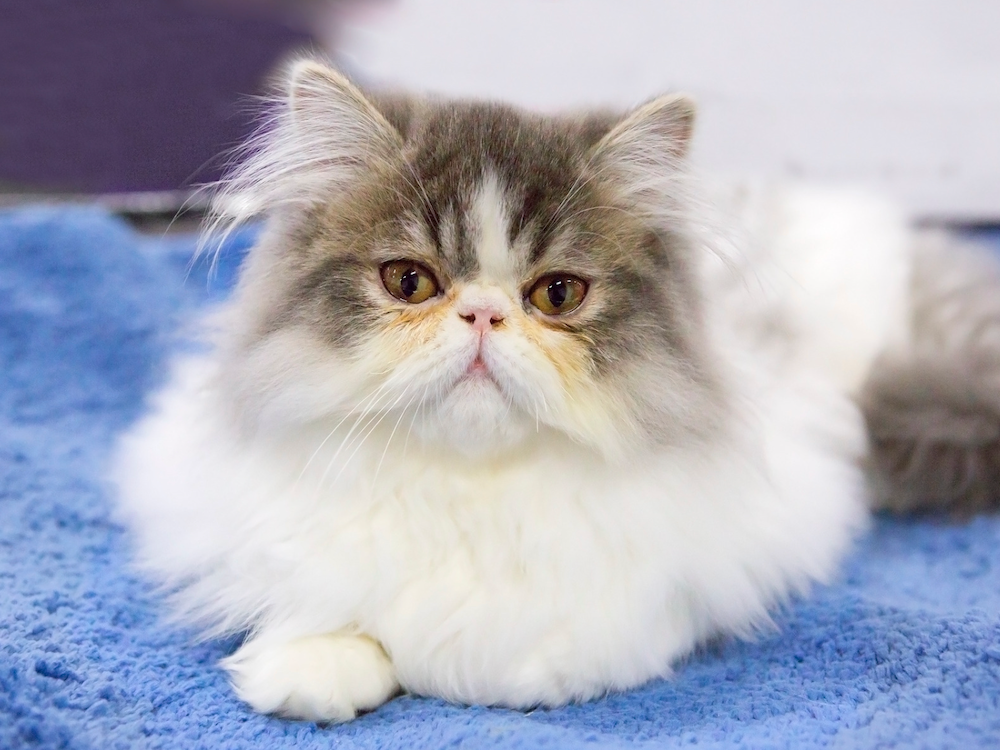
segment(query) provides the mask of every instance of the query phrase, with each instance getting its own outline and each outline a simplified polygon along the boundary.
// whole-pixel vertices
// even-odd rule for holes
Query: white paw
[[[307,637],[284,643],[261,644],[251,640],[221,664],[229,672],[236,694],[257,711],[316,721],[350,721],[360,711],[373,709],[387,700],[399,689],[392,664],[379,644],[366,636],[331,634]]]

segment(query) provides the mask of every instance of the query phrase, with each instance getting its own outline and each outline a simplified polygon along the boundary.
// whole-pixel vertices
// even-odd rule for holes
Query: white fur
[[[474,213],[479,233],[475,246],[483,279],[498,284],[505,284],[516,277],[516,270],[513,264],[513,257],[507,239],[507,229],[509,225],[508,212],[501,189],[494,175],[488,175],[483,181],[482,188],[475,198]],[[517,294],[516,285],[507,291]]]
[[[716,290],[708,309],[718,314],[721,326],[750,341],[755,351],[784,371],[822,373],[848,394],[856,396],[877,355],[887,347],[904,344],[908,335],[909,287],[914,239],[902,215],[879,196],[862,191],[826,189],[802,185],[743,184],[714,187],[712,205],[725,215],[713,219],[712,226],[740,227],[741,234],[728,237],[730,244],[713,243],[722,253],[704,256],[710,287]]]
[[[347,721],[354,718],[358,712],[376,707],[393,695],[398,689],[391,663],[379,645],[366,636],[325,634],[271,644],[261,638],[223,662],[232,676],[236,693],[262,711],[313,720]]]
[[[479,382],[454,407],[482,412],[444,421],[474,427],[453,439],[460,444],[483,438],[474,426],[517,403],[552,399],[500,460],[469,460],[462,451],[441,451],[410,431],[424,417],[412,408],[389,420],[240,432],[232,418],[213,354],[180,363],[172,385],[158,397],[154,411],[124,441],[116,473],[125,517],[136,532],[141,561],[177,593],[180,610],[219,630],[253,628],[251,640],[226,662],[240,695],[258,710],[342,721],[390,696],[396,687],[453,700],[523,707],[582,699],[667,674],[673,662],[713,633],[747,634],[767,620],[768,607],[817,580],[827,580],[866,515],[859,461],[865,449],[864,429],[852,397],[879,350],[901,330],[909,261],[903,224],[888,210],[862,196],[791,189],[743,188],[725,198],[744,233],[708,239],[699,273],[712,347],[723,354],[735,412],[725,433],[709,441],[640,452],[616,462],[551,426],[561,419],[555,386],[521,395]],[[469,362],[468,325],[456,319],[444,363]],[[544,370],[524,352],[497,350],[498,368],[529,368],[544,383]],[[305,413],[324,388],[318,375],[290,408]],[[480,259],[491,269],[502,253],[484,246]],[[277,359],[301,350],[302,341],[266,354]],[[594,401],[592,415],[573,416],[582,424],[606,407]]]

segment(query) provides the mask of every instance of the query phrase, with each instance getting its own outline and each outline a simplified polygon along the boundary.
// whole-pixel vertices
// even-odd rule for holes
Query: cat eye
[[[382,281],[387,291],[396,298],[412,304],[418,304],[425,301],[439,293],[439,284],[433,273],[421,264],[407,260],[394,260],[382,265],[380,271]]]
[[[528,293],[528,299],[533,306],[546,315],[561,315],[575,310],[582,304],[588,289],[587,283],[576,277],[564,274],[551,274],[543,277],[536,282]]]

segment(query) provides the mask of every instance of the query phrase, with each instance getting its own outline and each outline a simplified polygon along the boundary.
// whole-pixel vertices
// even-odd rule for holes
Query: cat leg
[[[228,672],[237,695],[258,712],[279,714],[287,717],[317,721],[350,721],[358,712],[375,708],[398,692],[399,687],[393,666],[384,650],[375,640],[363,635],[327,634],[300,638],[285,642],[250,641],[221,663]]]

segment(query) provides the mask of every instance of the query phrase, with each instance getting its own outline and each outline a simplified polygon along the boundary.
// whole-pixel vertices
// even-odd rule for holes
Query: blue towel
[[[162,380],[165,360],[186,320],[210,299],[224,294],[252,233],[239,234],[227,248],[215,282],[207,283],[205,263],[190,266],[194,238],[154,240],[138,236],[122,223],[94,209],[35,209],[0,213],[0,748],[406,748],[705,748],[1000,747],[1000,519],[984,516],[965,523],[881,518],[855,549],[838,581],[776,614],[777,629],[749,642],[714,643],[680,666],[675,677],[582,705],[526,712],[461,707],[405,695],[347,725],[325,727],[255,715],[234,697],[215,661],[235,648],[235,640],[200,644],[162,622],[162,604],[149,585],[130,571],[128,537],[111,519],[102,472],[116,435],[142,412],[144,396]]]

